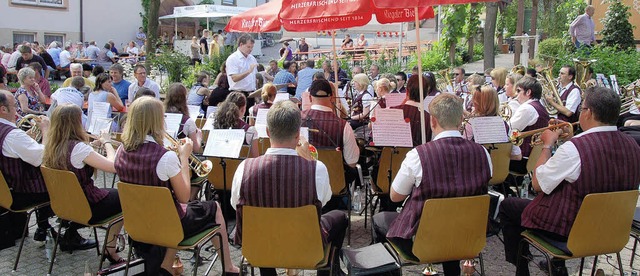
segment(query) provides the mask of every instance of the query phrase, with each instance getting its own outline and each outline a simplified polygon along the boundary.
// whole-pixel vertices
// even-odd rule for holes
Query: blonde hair
[[[156,143],[163,144],[163,137],[165,133],[164,122],[164,109],[161,101],[151,97],[143,97],[136,99],[129,107],[126,122],[123,130],[122,137],[124,149],[127,151],[134,151],[145,142],[146,136],[149,135],[153,138]]]
[[[504,87],[505,83],[505,80],[508,73],[507,69],[502,67],[498,67],[498,68],[493,69],[490,74],[490,75],[493,79],[497,80],[498,85],[500,88]]]
[[[67,170],[69,161],[67,157],[69,150],[69,143],[72,141],[88,142],[89,138],[82,125],[82,110],[78,106],[71,104],[63,104],[55,108],[51,115],[51,124],[45,144],[45,150],[43,156],[43,165],[55,169]]]
[[[485,78],[482,76],[475,73],[466,78],[467,82],[473,85],[483,85],[485,82]]]
[[[431,116],[435,117],[439,125],[443,128],[459,128],[462,122],[463,110],[462,103],[459,97],[452,94],[446,93],[441,93],[432,100],[429,105],[429,109]]]
[[[361,85],[366,91],[367,87],[370,83],[369,79],[366,74],[362,73],[358,74],[356,74],[353,78],[353,82],[355,82]]]
[[[273,100],[275,98],[277,91],[277,89],[275,85],[272,84],[274,83],[268,82],[270,83],[266,83],[262,88],[261,97],[262,99],[265,103],[269,101],[269,100]]]
[[[496,91],[492,86],[484,85],[478,90],[474,93],[472,99],[475,112],[478,116],[497,116],[498,106],[500,105],[498,95]]]

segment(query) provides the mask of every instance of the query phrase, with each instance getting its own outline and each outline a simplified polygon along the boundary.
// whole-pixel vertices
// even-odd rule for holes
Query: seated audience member
[[[587,89],[579,118],[580,125],[584,132],[572,138],[557,148],[552,156],[552,150],[562,132],[568,130],[547,130],[542,133],[541,138],[544,145],[533,173],[532,186],[538,194],[533,200],[510,197],[501,202],[499,216],[503,229],[506,261],[516,265],[522,230],[529,229],[555,242],[565,253],[570,254],[566,246],[566,242],[583,200],[588,194],[630,190],[637,190],[640,179],[640,146],[629,136],[617,130],[616,125],[620,108],[620,97],[610,89],[599,87]],[[528,260],[521,257],[520,265],[517,269],[517,275],[529,275]],[[554,275],[568,275],[563,261],[554,262]],[[526,256],[530,254],[527,247],[519,256]]]
[[[94,82],[88,79],[87,77],[83,76],[83,65],[79,63],[72,63],[70,66],[71,77],[68,78],[63,82],[62,87],[67,87],[71,86],[72,79],[75,77],[83,77],[84,81],[84,84],[88,86],[89,86],[92,90],[95,86]]]
[[[420,223],[420,218],[425,200],[432,198],[446,198],[482,195],[488,192],[487,184],[492,174],[492,166],[490,156],[483,146],[467,140],[462,137],[459,131],[463,113],[462,104],[458,97],[452,94],[445,93],[437,96],[429,103],[429,109],[431,113],[430,126],[435,136],[433,141],[420,145],[408,152],[392,184],[390,195],[391,200],[395,202],[401,202],[408,198],[401,212],[381,212],[373,216],[374,241],[385,242],[388,238],[408,250],[412,249],[414,236]],[[461,270],[459,261],[443,261],[444,275],[461,275]]]
[[[20,85],[14,96],[17,102],[16,109],[17,107],[17,112],[20,116],[24,116],[28,114],[45,115],[43,105],[46,101],[46,97],[43,93],[39,85],[36,81],[36,74],[34,70],[29,67],[24,67],[18,73],[18,78]]]
[[[49,81],[42,76],[42,68],[40,64],[36,62],[32,62],[29,66],[34,70],[35,74],[35,80],[38,84],[42,92],[46,97],[50,97],[51,93],[51,89]]]
[[[301,116],[297,105],[290,101],[282,101],[273,105],[267,114],[267,129],[271,142],[271,146],[263,156],[248,159],[240,163],[233,178],[231,204],[236,211],[237,225],[235,239],[237,244],[242,244],[243,223],[242,210],[244,206],[274,207],[281,208],[293,208],[308,205],[315,205],[319,214],[322,206],[328,202],[331,197],[331,190],[328,171],[323,162],[306,159],[298,155],[295,148],[299,147],[302,152],[305,146],[308,154],[308,143],[300,144],[300,134]],[[340,253],[348,223],[347,215],[342,211],[334,210],[320,216],[320,226],[324,244],[335,246]],[[318,275],[344,275],[339,266],[339,254],[334,254],[332,260],[334,264],[333,271],[318,271]],[[260,268],[261,275],[277,275],[274,268]],[[294,171],[290,168],[299,168]]]
[[[124,69],[121,65],[116,63],[112,65],[109,69],[109,73],[112,78],[112,85],[116,90],[122,102],[126,104],[128,100],[128,89],[131,83],[123,78]]]
[[[204,106],[204,103],[208,102],[208,98],[212,92],[208,89],[210,81],[209,74],[203,71],[196,75],[196,82],[191,88],[188,94],[187,101],[187,105],[193,105],[200,106],[202,111],[206,111],[206,107],[208,104]]]

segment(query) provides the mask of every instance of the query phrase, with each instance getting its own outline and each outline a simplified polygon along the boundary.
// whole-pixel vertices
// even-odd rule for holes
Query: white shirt
[[[71,63],[71,54],[69,51],[65,50],[63,50],[60,54],[60,65],[61,67],[65,67]]]
[[[160,87],[157,83],[153,81],[148,78],[146,78],[144,83],[142,87],[148,88],[149,89],[153,91],[156,95],[156,99],[159,99],[160,93]],[[131,83],[131,84],[128,89],[128,98],[132,102],[135,97],[135,95],[140,87],[137,80],[136,80]]]
[[[197,128],[195,122],[192,118],[188,118],[184,125],[183,126],[182,132],[187,136],[188,136],[195,132]]]
[[[169,150],[165,153],[163,155],[160,159],[156,167],[156,173],[161,181],[168,181],[172,177],[176,176],[181,170],[180,160],[177,155],[174,151]],[[145,139],[145,143],[156,143],[151,136],[147,135]]]
[[[515,99],[510,99],[508,102],[509,107],[511,108],[512,116],[513,116],[520,106],[521,104],[514,98]]]
[[[348,164],[356,164],[358,161],[360,152],[355,137],[353,130],[347,122],[343,130],[343,150],[342,148],[344,161]],[[334,114],[332,109],[328,107],[320,105],[312,105],[310,109],[315,110],[327,112]]]
[[[577,86],[572,90],[570,91],[568,96],[566,100],[565,107],[571,111],[571,112],[575,113],[582,100],[581,97],[581,90]],[[570,81],[570,83],[563,87],[558,91],[560,96],[562,96],[565,91],[574,83]]]
[[[126,52],[131,55],[138,55],[139,53],[139,49],[136,47],[127,47]]]
[[[23,131],[19,129],[14,129],[7,134],[2,145],[2,154],[9,158],[18,158],[31,165],[37,167],[41,165],[44,152],[44,145],[38,143],[30,137]],[[10,122],[0,117],[0,123],[9,125],[15,127],[15,123]]]
[[[90,153],[94,151],[93,147],[83,142],[80,142],[76,144],[72,150],[70,160],[73,167],[77,169],[82,169],[85,165],[84,161],[90,154]]]
[[[227,75],[230,87],[229,90],[234,91],[252,91],[256,90],[256,84],[255,75],[257,72],[257,68],[254,68],[252,73],[248,74],[245,78],[235,83],[230,76],[233,75],[241,74],[249,70],[250,66],[253,64],[257,64],[257,61],[254,56],[250,54],[245,57],[243,53],[238,50],[229,56],[226,61],[226,65]]]
[[[21,57],[21,53],[20,52],[16,50],[16,51],[12,53],[9,59],[8,66],[7,68],[9,69],[10,68],[15,69],[15,68],[17,64],[17,60]]]
[[[356,97],[357,97],[364,93],[364,94],[362,97],[362,103],[363,109],[366,108],[368,108],[370,106],[373,99],[372,93],[366,90],[364,91],[359,91]]]
[[[51,96],[52,101],[56,101],[58,105],[69,103],[76,105],[82,108],[84,103],[84,95],[74,87],[63,87],[55,91]]]
[[[538,119],[538,114],[534,107],[530,103],[534,101],[539,101],[536,99],[530,99],[520,105],[511,118],[509,124],[512,130],[516,130],[516,129],[520,131],[524,130],[528,126],[533,125]]]
[[[571,141],[567,141],[557,149],[554,155],[544,164],[538,167],[535,171],[538,182],[541,189],[545,194],[549,194],[554,191],[557,186],[564,180],[570,183],[576,182],[581,173],[581,161],[579,153],[576,147]],[[602,126],[600,127],[595,127],[575,136],[576,137],[580,137],[589,133],[603,132],[608,131],[617,131],[617,126]]]
[[[316,173],[315,178],[317,196],[323,207],[330,199],[332,195],[328,171],[325,165],[320,161],[316,161]],[[233,208],[235,209],[239,201],[244,170],[245,161],[241,162],[237,168],[233,178],[231,189],[231,197],[230,201]],[[298,156],[297,152],[293,149],[283,148],[268,148],[264,155],[285,155]]]
[[[423,171],[422,170],[422,165],[417,151],[415,148],[408,152],[392,184],[392,187],[394,191],[402,195],[409,195],[414,187],[419,187],[421,183]],[[444,131],[435,136],[432,141],[435,141],[439,139],[453,137],[457,137],[461,139],[464,139],[458,130],[452,131]],[[490,156],[486,149],[483,149],[486,155],[491,176],[492,174],[492,165]]]

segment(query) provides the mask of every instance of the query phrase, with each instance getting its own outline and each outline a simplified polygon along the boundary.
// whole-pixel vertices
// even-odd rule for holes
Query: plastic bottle
[[[352,202],[352,210],[357,213],[359,213],[361,209],[361,192],[360,187],[357,187],[354,192]]]
[[[45,243],[45,250],[46,256],[48,261],[51,262],[53,249],[54,245],[54,240],[50,230],[47,230],[46,238]]]

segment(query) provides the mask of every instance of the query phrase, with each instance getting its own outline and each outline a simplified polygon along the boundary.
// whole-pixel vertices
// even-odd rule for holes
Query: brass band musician
[[[568,65],[564,65],[559,72],[559,76],[558,93],[562,102],[560,103],[556,102],[550,95],[546,95],[544,100],[558,110],[557,118],[561,120],[573,123],[578,121],[580,111],[579,106],[582,101],[581,96],[582,91],[578,85],[576,85],[575,81],[576,69]]]

